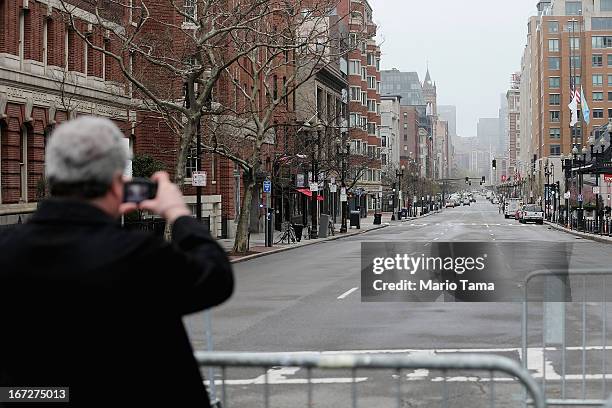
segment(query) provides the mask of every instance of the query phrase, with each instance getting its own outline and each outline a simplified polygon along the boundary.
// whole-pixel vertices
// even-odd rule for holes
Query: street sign
[[[600,192],[600,187],[596,186],[594,186],[593,189],[593,194],[599,194]]]
[[[193,171],[192,174],[192,186],[199,187],[205,187],[207,183],[207,173],[204,171]]]
[[[131,157],[132,157],[130,145],[130,139],[126,138],[122,138],[121,141],[122,147],[125,152],[127,157],[129,158],[127,161],[126,166],[124,170],[124,176],[131,178],[132,176],[132,161]]]
[[[571,194],[568,190],[568,192],[565,192],[564,195],[564,199],[569,199],[571,198]]]
[[[270,180],[265,180],[263,183],[263,192],[266,193],[271,193],[272,188],[272,184]]]
[[[335,184],[331,184],[330,187],[330,192],[332,193],[336,193],[337,191],[337,185]]]
[[[330,183],[333,185],[336,184],[336,179],[335,177],[331,177],[330,179]]]
[[[310,182],[309,184],[310,190],[311,192],[315,192],[319,191],[318,183],[316,182]]]
[[[341,193],[342,195],[346,195],[347,194],[346,189],[346,187],[342,187],[341,189]]]
[[[578,197],[578,201],[580,202],[584,201],[584,197],[583,194],[579,194]]]
[[[604,174],[604,181],[607,183],[612,183],[612,174]]]
[[[304,187],[304,174],[297,174],[296,181],[297,188],[298,187]]]
[[[340,197],[340,201],[343,202],[347,202],[347,194],[341,194]]]

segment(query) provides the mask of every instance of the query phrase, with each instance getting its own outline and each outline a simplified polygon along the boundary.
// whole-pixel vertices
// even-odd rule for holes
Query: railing
[[[522,357],[523,367],[537,370],[533,375],[540,380],[540,385],[549,405],[578,406],[602,406],[608,397],[608,380],[612,378],[612,374],[608,374],[608,359],[611,357],[607,339],[608,331],[607,301],[611,296],[607,296],[607,287],[611,289],[612,272],[607,270],[554,270],[533,272],[525,278],[522,320]],[[538,339],[537,329],[529,323],[534,320],[541,320],[541,343],[534,347],[533,342]],[[536,281],[540,284],[536,291]],[[537,295],[534,301],[534,291]]]
[[[267,408],[277,401],[277,406],[308,407],[336,406],[332,401],[315,403],[313,387],[322,384],[330,386],[330,378],[320,378],[314,373],[344,370],[350,371],[350,377],[338,378],[348,389],[346,395],[335,389],[324,394],[329,398],[350,399],[350,404],[341,404],[355,408],[359,406],[386,406],[405,407],[404,397],[426,401],[427,396],[422,390],[415,392],[416,382],[406,382],[407,375],[419,370],[439,370],[443,376],[431,381],[435,385],[426,387],[427,392],[437,394],[435,406],[448,407],[457,405],[457,398],[476,397],[483,406],[495,407],[499,396],[509,400],[516,399],[517,394],[495,391],[501,385],[508,386],[510,381],[522,386],[528,398],[526,402],[538,408],[545,408],[546,402],[538,384],[517,362],[506,357],[491,355],[471,355],[417,356],[389,354],[267,353],[196,352],[196,359],[201,367],[220,367],[220,375],[215,375],[215,380],[208,382],[214,404],[222,408],[262,406]],[[368,399],[367,403],[359,404],[359,387],[366,385],[369,378],[357,375],[372,371],[390,370],[390,375],[382,379],[379,386],[393,394],[393,399],[386,395],[375,400],[364,391],[362,399]],[[470,378],[476,378],[479,392],[449,393],[450,382],[455,386],[459,384],[449,377],[449,371],[470,372]],[[252,380],[239,380],[228,378],[228,371],[231,367],[249,371],[256,369],[259,374]],[[288,393],[283,395],[278,391],[273,395],[272,390],[281,386]],[[304,375],[298,376],[298,371],[306,369]],[[503,373],[506,377],[496,377],[496,373]],[[294,378],[289,379],[285,377],[289,372]],[[514,406],[517,401],[510,401],[510,406]],[[216,394],[220,385],[220,396]],[[423,406],[430,406],[430,400]],[[306,386],[305,390],[295,389]]]

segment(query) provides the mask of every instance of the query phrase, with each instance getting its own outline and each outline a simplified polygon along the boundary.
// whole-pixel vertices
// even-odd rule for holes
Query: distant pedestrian
[[[70,407],[144,407],[155,406],[208,408],[209,400],[181,318],[186,315],[223,303],[233,292],[233,274],[228,258],[203,225],[193,219],[177,186],[171,183],[167,172],[156,173],[151,179],[157,183],[156,197],[139,203],[124,203],[124,172],[127,156],[122,146],[122,133],[109,119],[82,117],[58,126],[47,144],[45,171],[52,198],[43,202],[29,221],[0,237],[0,320],[3,326],[0,338],[0,386],[69,387]],[[117,222],[119,215],[138,208],[159,215],[172,225],[172,244],[149,233],[124,230]]]

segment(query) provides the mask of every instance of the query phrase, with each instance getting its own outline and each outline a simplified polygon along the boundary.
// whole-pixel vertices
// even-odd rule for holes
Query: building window
[[[592,48],[596,49],[597,48],[612,48],[612,36],[593,36],[592,39]]]
[[[549,135],[551,139],[560,139],[561,131],[561,129],[559,128],[551,128],[549,132]]]
[[[550,57],[548,58],[549,62],[549,69],[554,70],[559,70],[560,68],[560,58],[558,57]]]
[[[368,104],[368,111],[371,112],[376,112],[376,101],[374,100],[369,99],[367,102]]]
[[[581,67],[581,56],[579,55],[574,55],[570,56],[570,66],[576,68],[580,69]]]
[[[550,77],[549,80],[549,87],[552,88],[560,88],[560,78],[558,77]]]
[[[376,124],[374,123],[370,123],[370,121],[367,125],[367,128],[368,134],[373,135],[377,134],[376,133]]]
[[[577,85],[575,86],[580,86],[581,84],[581,77],[579,76],[573,76],[571,79],[573,84]]]
[[[603,101],[603,92],[593,92],[593,101]]]
[[[568,15],[579,15],[581,11],[582,8],[581,1],[569,1],[565,0],[565,14]]]
[[[607,77],[608,81],[607,81],[609,86],[612,86],[612,75],[608,75]]]
[[[592,75],[592,85],[595,86],[602,86],[603,84],[603,75],[601,74],[596,74]]]
[[[550,111],[550,121],[553,122],[559,122],[560,120],[560,111]]]
[[[351,113],[349,117],[349,126],[352,128],[354,128],[358,126],[358,115],[355,113]]]
[[[593,109],[592,114],[593,118],[596,119],[604,118],[604,114],[603,109]]]
[[[28,127],[24,125],[21,130],[20,162],[20,202],[28,202],[28,134],[29,132]]]
[[[349,63],[349,75],[361,75],[361,64],[359,60],[350,60]]]
[[[573,50],[579,50],[580,48],[580,40],[582,40],[578,37],[570,37],[570,49]]]
[[[368,76],[368,89],[376,89],[376,77],[372,76]]]
[[[183,10],[184,14],[184,23],[191,24],[189,23],[193,24],[193,21],[196,17],[197,0],[184,0]]]
[[[361,76],[363,81],[366,81],[367,79],[367,71],[366,67],[361,67]]]
[[[555,21],[548,21],[548,32],[551,33],[558,33],[559,31],[559,22]]]
[[[559,52],[559,39],[549,39],[548,42],[548,48],[549,52]]]
[[[191,148],[185,162],[185,178],[191,178],[194,171],[197,171],[198,167],[198,163],[197,150],[196,148]]]
[[[382,147],[386,147],[387,145],[387,138],[386,136],[382,136],[381,141],[381,145]]]
[[[608,92],[608,101],[611,102],[612,102],[612,92]]]
[[[549,97],[549,101],[550,105],[556,106],[560,105],[560,94],[550,94]]]
[[[561,153],[561,146],[558,144],[551,144],[550,147],[550,155],[553,156],[559,156]]]
[[[572,138],[574,138],[581,137],[582,133],[581,131],[581,127],[580,126],[576,126],[571,128],[571,132]]]
[[[612,118],[612,109],[608,109],[608,118]]]
[[[385,154],[381,154],[381,164],[383,165],[387,165],[387,155]]]
[[[604,12],[607,11],[612,11],[612,0],[600,0],[600,11]]]
[[[367,56],[367,64],[370,66],[375,66],[375,59],[373,54],[372,53],[368,53]]]
[[[591,20],[591,26],[592,30],[595,30],[608,31],[612,30],[612,17],[593,17]]]
[[[367,92],[363,91],[361,93],[361,101],[363,106],[367,106]]]
[[[350,86],[350,91],[351,101],[355,101],[360,102],[361,100],[361,88],[359,87]]]
[[[592,55],[592,66],[595,67],[602,67],[603,65],[603,55],[599,54],[596,54]]]

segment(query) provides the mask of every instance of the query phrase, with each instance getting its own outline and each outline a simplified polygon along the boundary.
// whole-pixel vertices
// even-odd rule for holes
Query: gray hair
[[[84,116],[61,124],[53,131],[46,149],[46,166],[45,173],[53,194],[53,186],[72,186],[95,185],[108,188],[117,172],[123,172],[129,158],[122,143],[123,135],[119,129],[111,120],[103,118],[90,116]],[[93,195],[103,195],[99,192]]]

